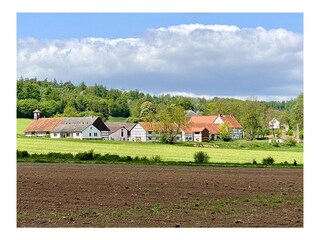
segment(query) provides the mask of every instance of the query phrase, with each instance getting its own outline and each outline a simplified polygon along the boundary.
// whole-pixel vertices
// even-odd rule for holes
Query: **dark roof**
[[[31,122],[25,130],[25,132],[49,132],[51,131],[59,125],[64,119],[65,118],[40,118],[37,120],[35,120]]]
[[[107,126],[110,131],[110,133],[113,133],[122,128],[124,128],[128,130],[129,131],[133,130],[131,129],[137,124],[135,123],[108,123],[108,122],[104,124]]]
[[[54,129],[53,128],[52,132],[81,132],[91,125],[95,124],[93,123],[99,118],[97,117],[71,117],[67,118],[64,118],[64,121]]]

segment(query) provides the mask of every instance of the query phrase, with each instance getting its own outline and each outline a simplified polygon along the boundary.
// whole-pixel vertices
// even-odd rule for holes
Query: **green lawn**
[[[108,122],[121,122],[125,123],[127,119],[127,118],[118,117],[114,117],[110,116],[107,121]]]
[[[31,153],[44,153],[53,152],[76,153],[86,151],[93,149],[95,153],[105,154],[106,153],[117,154],[121,156],[142,156],[151,157],[156,155],[160,156],[162,161],[193,161],[193,154],[198,151],[205,151],[210,157],[210,162],[233,163],[243,163],[247,162],[252,163],[254,158],[259,163],[261,163],[262,159],[269,156],[273,157],[276,163],[280,163],[286,161],[291,164],[295,159],[299,164],[303,164],[303,152],[253,150],[227,149],[200,147],[194,147],[178,145],[168,145],[156,143],[115,142],[113,141],[91,140],[61,139],[56,139],[36,137],[17,137],[17,148],[20,150],[25,150]]]
[[[16,120],[17,134],[24,135],[24,130],[33,120],[34,119],[30,119],[20,118]]]
[[[32,121],[32,119],[17,119],[17,149],[21,150],[25,150],[31,153],[43,153],[54,152],[75,153],[92,150],[96,153],[106,154],[104,153],[116,154],[122,156],[143,156],[150,157],[159,155],[162,161],[193,161],[193,154],[198,151],[205,151],[210,157],[210,162],[233,163],[242,163],[247,162],[252,163],[253,159],[260,163],[264,157],[272,156],[277,164],[286,161],[291,164],[295,159],[299,164],[303,164],[303,145],[301,144],[295,147],[282,146],[277,148],[265,142],[252,142],[243,140],[227,143],[220,141],[208,144],[204,143],[204,146],[198,147],[186,144],[180,144],[168,145],[157,143],[146,143],[124,142],[93,140],[61,139],[53,139],[45,137],[23,137],[23,131]]]

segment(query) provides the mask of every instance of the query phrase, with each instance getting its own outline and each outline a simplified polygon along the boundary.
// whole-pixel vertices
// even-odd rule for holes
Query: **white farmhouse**
[[[109,130],[103,122],[99,117],[69,117],[64,119],[56,128],[52,130],[50,134],[51,138],[68,138],[89,139],[108,139],[108,132]]]
[[[270,120],[268,124],[269,128],[270,129],[280,129],[280,122],[275,118],[274,117],[271,121]]]

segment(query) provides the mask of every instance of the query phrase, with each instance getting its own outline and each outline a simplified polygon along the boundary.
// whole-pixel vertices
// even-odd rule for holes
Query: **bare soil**
[[[175,166],[136,165],[120,164],[67,164],[17,163],[17,227],[303,227],[303,169],[288,168],[238,168]]]

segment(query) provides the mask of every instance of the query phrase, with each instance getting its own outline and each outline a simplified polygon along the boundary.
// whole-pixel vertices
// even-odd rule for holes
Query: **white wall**
[[[128,139],[129,132],[128,131],[126,128],[123,127],[117,130],[117,131],[110,134],[109,135],[109,140],[122,141],[127,141]],[[123,131],[123,136],[121,136],[121,131]]]
[[[53,138],[60,138],[60,136],[61,138],[60,133],[50,133],[50,137]]]
[[[197,134],[195,132],[194,135],[194,141],[197,142],[202,142],[202,136],[201,132]]]
[[[219,115],[215,120],[214,123],[218,124],[222,124],[223,122],[223,121]]]
[[[81,139],[101,139],[101,134],[100,130],[95,127],[96,126],[91,125],[90,126],[86,128],[86,129],[82,131],[82,134]],[[91,132],[91,137],[90,135]]]
[[[146,132],[139,123],[138,124],[137,123],[131,131],[131,134],[129,140],[132,141],[138,141],[139,138],[141,142],[145,142],[147,141],[146,136]]]

